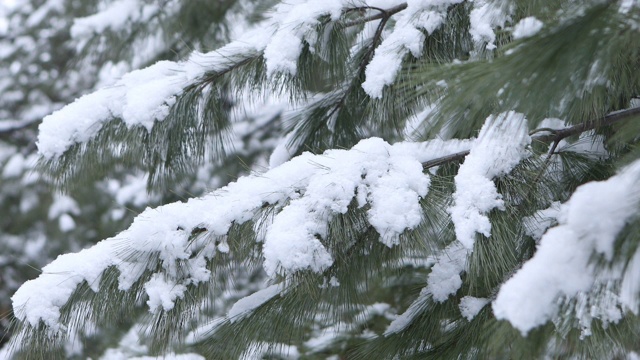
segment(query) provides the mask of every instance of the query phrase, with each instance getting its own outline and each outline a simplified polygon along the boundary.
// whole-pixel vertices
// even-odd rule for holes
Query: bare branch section
[[[403,3],[398,5],[391,8],[385,10],[376,8],[372,8],[379,11],[379,13],[359,19],[343,23],[343,27],[350,27],[366,23],[372,21],[380,19],[387,18],[407,8],[407,3]],[[364,10],[368,10],[373,9],[370,7],[360,7],[356,8],[351,8],[346,12]]]
[[[602,118],[598,119],[592,120],[569,127],[551,132],[551,134],[547,134],[534,137],[535,140],[545,142],[549,142],[559,141],[570,136],[579,134],[586,131],[592,130],[598,127],[605,126],[609,126],[614,124],[640,115],[640,107],[636,107],[634,108],[618,111],[611,113]]]
[[[610,126],[614,124],[640,115],[640,107],[636,107],[630,109],[613,112],[601,118],[588,121],[566,128],[557,130],[547,129],[537,129],[532,131],[531,134],[544,132],[546,134],[534,136],[531,139],[541,142],[552,143],[556,144],[565,138],[604,126]],[[422,164],[424,170],[437,166],[443,165],[450,162],[463,160],[469,153],[469,151],[463,151],[428,161]]]

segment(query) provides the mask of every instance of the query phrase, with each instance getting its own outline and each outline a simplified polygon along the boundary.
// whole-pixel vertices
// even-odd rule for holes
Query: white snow
[[[282,139],[280,141],[272,153],[269,159],[269,167],[274,168],[282,164],[291,159],[294,150],[290,149],[290,142],[293,137],[294,132],[291,132]]]
[[[588,183],[579,187],[568,201],[562,205],[559,218],[559,225],[547,231],[541,240],[536,254],[510,279],[501,288],[496,299],[493,303],[493,309],[497,318],[507,320],[524,334],[549,320],[557,310],[559,297],[570,297],[589,291],[594,284],[596,271],[590,260],[594,253],[600,254],[607,260],[611,261],[613,254],[613,247],[616,236],[636,210],[640,202],[640,162],[637,161],[606,181]],[[632,294],[636,289],[627,287],[625,294]]]
[[[406,9],[397,15],[397,19],[392,31],[376,49],[373,57],[365,71],[366,79],[362,86],[366,93],[375,98],[382,98],[383,87],[393,83],[401,67],[403,58],[410,52],[416,59],[422,55],[425,37],[421,30],[425,30],[428,34],[432,34],[444,22],[447,15],[447,8],[451,5],[462,2],[462,0],[408,0]]]
[[[621,289],[620,294],[620,303],[630,310],[634,315],[638,315],[639,311],[640,303],[638,300],[640,297],[640,249],[639,247],[629,262],[622,278],[622,282],[620,286]]]
[[[489,237],[491,225],[485,214],[491,209],[503,207],[502,200],[496,189],[492,179],[507,173],[525,157],[529,155],[526,149],[530,142],[527,129],[527,122],[523,115],[513,112],[488,117],[477,139],[471,144],[470,153],[461,166],[455,178],[456,190],[453,196],[455,204],[449,210],[455,227],[457,240],[447,246],[437,257],[427,278],[427,284],[418,297],[406,311],[395,319],[385,331],[385,335],[396,333],[407,327],[420,312],[424,303],[431,299],[437,302],[444,302],[458,291],[462,284],[461,273],[466,270],[469,252],[473,249],[475,232],[480,232]],[[462,314],[469,319],[473,318],[481,306],[479,300],[467,299],[461,305]]]
[[[506,13],[502,7],[501,1],[491,0],[475,0],[473,3],[473,9],[470,13],[470,33],[477,46],[481,45],[486,43],[486,49],[491,50],[496,48],[495,42],[496,36],[493,29],[498,26],[503,26],[505,22],[509,19],[508,13]]]
[[[415,317],[419,314],[427,298],[421,293],[417,300],[415,300],[405,312],[399,315],[392,321],[384,332],[384,336],[388,336],[402,331],[408,327],[412,322]]]
[[[74,254],[61,255],[53,262],[42,269],[42,273],[37,279],[28,281],[21,286],[12,297],[14,312],[17,317],[35,327],[42,321],[50,330],[52,335],[65,330],[65,326],[59,323],[61,306],[67,302],[72,293],[81,282],[86,281],[96,292],[103,270],[113,263],[112,250],[109,242],[101,242],[90,248]]]
[[[334,325],[325,327],[314,332],[314,333],[310,339],[304,342],[304,346],[313,352],[321,352],[322,350],[326,349],[332,345],[340,335],[343,332],[348,329],[347,325],[343,323],[339,323]]]
[[[386,329],[385,336],[408,327],[427,299],[442,303],[460,290],[469,252],[473,249],[476,234],[492,235],[488,212],[505,207],[492,179],[510,172],[527,155],[529,140],[525,116],[511,112],[488,118],[477,140],[436,140],[420,144],[402,143],[391,145],[379,139],[364,140],[350,150],[331,150],[320,156],[307,153],[289,161],[292,152],[282,142],[271,155],[269,172],[244,178],[202,198],[145,210],[126,231],[79,253],[62,256],[45,268],[38,279],[25,283],[12,298],[16,317],[36,327],[41,321],[55,333],[66,331],[59,312],[79,284],[86,281],[95,292],[105,269],[115,267],[120,271],[119,288],[126,292],[145,270],[159,268],[143,286],[150,312],[169,311],[186,295],[188,285],[209,281],[210,274],[205,263],[217,252],[232,252],[224,238],[217,247],[205,240],[190,241],[192,230],[205,227],[213,237],[223,237],[232,225],[258,219],[265,204],[276,207],[273,218],[260,223],[257,241],[263,243],[265,271],[273,278],[301,271],[321,272],[333,264],[333,253],[326,240],[328,222],[336,215],[346,213],[350,205],[368,206],[367,219],[380,235],[380,241],[390,248],[399,244],[401,233],[416,228],[424,218],[420,202],[429,192],[430,176],[423,173],[421,162],[466,150],[471,150],[455,179],[456,189],[450,211],[457,239],[437,256],[419,298]],[[620,320],[622,307],[638,314],[640,250],[635,253],[624,272],[620,296],[608,291],[598,305],[584,296],[598,278],[589,262],[595,252],[611,261],[615,237],[639,204],[638,162],[605,182],[585,184],[562,207],[555,204],[526,220],[528,234],[541,241],[537,254],[501,288],[492,308],[498,318],[508,320],[524,334],[553,317],[561,297],[576,296],[580,324],[588,329],[592,317],[613,322]],[[313,53],[322,37],[315,32],[319,17],[327,15],[335,21],[347,7],[355,6],[353,0],[292,0],[278,6],[267,25],[218,50],[205,54],[194,52],[186,62],[161,62],[142,70],[131,72],[91,95],[87,95],[44,119],[38,143],[40,153],[49,160],[61,155],[73,145],[91,140],[107,122],[117,117],[130,127],[141,126],[150,131],[158,120],[162,122],[181,90],[209,71],[223,71],[239,61],[263,54],[269,75],[296,74],[298,59],[305,42]],[[447,7],[463,0],[407,0],[407,8],[397,15],[366,69],[366,81],[361,85],[371,97],[381,98],[384,88],[394,82],[405,55],[421,56],[425,35],[435,32],[445,21]],[[117,0],[98,14],[77,20],[71,30],[75,38],[120,28],[128,21],[140,21],[157,9],[155,5],[141,5],[140,0]],[[499,6],[499,1],[473,0],[470,32],[477,46],[495,47],[495,28],[507,22],[509,12]],[[227,314],[234,323],[283,291],[282,285],[273,285],[238,300]],[[80,213],[72,198],[57,197],[49,210],[49,219],[57,219],[62,232],[76,228],[72,215]],[[141,205],[147,202],[143,178],[132,178],[116,194],[116,202]],[[512,34],[515,39],[533,36],[542,29],[544,23],[530,16],[516,24]],[[17,153],[4,164],[1,176],[14,179],[31,167],[23,156]],[[466,296],[459,303],[460,313],[470,322],[490,300]],[[390,8],[401,1],[363,0],[357,5]],[[313,338],[306,345],[317,348],[337,334],[328,330],[326,337]],[[600,84],[602,68],[594,63],[588,85]],[[121,74],[124,68],[115,63],[112,71],[104,71],[105,84]],[[25,197],[20,201],[23,212],[37,206],[37,199]],[[367,24],[362,38],[371,38],[376,23]],[[388,304],[374,304],[372,313],[387,312]],[[199,355],[169,355],[163,358],[202,359]],[[634,1],[622,0],[619,11],[628,12]],[[157,266],[147,267],[148,259],[160,258]],[[31,22],[45,15],[44,10],[33,13]],[[334,276],[328,282],[332,287],[341,285]],[[297,349],[291,346],[288,351],[297,357]],[[547,230],[556,220],[560,225]],[[267,349],[273,344],[258,344]]]
[[[153,276],[145,287],[151,310],[172,308],[175,301],[183,296],[187,285],[207,281],[210,275],[205,261],[219,250],[205,240],[189,241],[191,230],[205,227],[211,236],[223,237],[233,223],[240,224],[252,219],[260,223],[260,209],[266,204],[276,205],[280,210],[269,223],[263,223],[256,241],[263,242],[265,271],[271,276],[305,270],[322,271],[333,263],[331,252],[323,242],[331,216],[347,212],[347,206],[355,200],[359,206],[370,205],[367,215],[370,222],[379,233],[381,241],[388,246],[397,245],[401,232],[417,227],[423,219],[419,201],[428,192],[429,176],[422,173],[422,162],[469,149],[472,140],[436,140],[423,143],[400,143],[391,145],[377,138],[365,139],[349,150],[330,150],[321,155],[304,154],[263,174],[245,177],[204,197],[146,210],[136,217],[129,229],[82,252],[62,256],[46,267],[38,278],[24,284],[12,298],[16,316],[35,326],[41,320],[55,332],[65,329],[58,321],[59,311],[78,284],[86,280],[95,292],[102,272],[112,265],[120,270],[119,289],[126,291],[139,279],[151,259],[158,259],[162,272]],[[177,261],[189,261],[188,267],[180,266]]]
[[[435,111],[437,106],[433,105],[429,105],[420,111],[406,120],[405,127],[403,131],[404,137],[406,139],[413,139],[419,136],[421,131],[425,125],[425,124],[429,124],[429,120]]]
[[[130,127],[142,126],[150,131],[156,121],[162,121],[168,114],[170,108],[185,87],[209,71],[223,71],[242,59],[258,54],[266,45],[267,38],[264,32],[247,32],[246,37],[206,54],[194,52],[187,61],[178,63],[167,61],[161,61],[144,69],[136,70],[125,75],[114,84],[82,97],[45,118],[39,127],[38,148],[40,155],[47,159],[57,158],[75,144],[90,141],[108,121],[119,118]]]
[[[142,21],[146,21],[154,14],[161,10],[160,6],[154,4],[150,4],[136,0],[117,0],[112,2],[97,13],[86,17],[74,19],[71,29],[71,36],[75,38],[89,37],[95,34],[100,34],[108,30],[115,32],[119,31],[126,27],[131,22]],[[172,7],[165,3],[162,7],[165,12]]]
[[[168,61],[162,61],[145,69],[134,71],[124,76],[114,85],[84,96],[60,110],[44,118],[39,128],[38,145],[39,151],[42,156],[49,159],[59,156],[75,143],[87,142],[96,135],[106,121],[115,118],[120,118],[129,126],[143,126],[150,130],[156,120],[161,121],[167,116],[169,107],[175,100],[174,96],[180,93],[187,82],[184,74],[176,64]]]
[[[54,194],[53,201],[49,208],[48,217],[50,220],[58,218],[59,229],[63,232],[68,232],[75,229],[76,225],[75,221],[71,215],[80,215],[80,209],[76,201],[68,195]]]
[[[537,211],[534,215],[523,219],[523,224],[527,235],[530,236],[537,241],[541,239],[546,230],[555,224],[560,213],[560,202],[553,202],[549,208]]]
[[[297,71],[297,62],[303,47],[303,41],[308,43],[312,51],[318,36],[315,28],[319,23],[318,18],[328,14],[332,20],[337,20],[348,2],[343,0],[317,0],[313,1],[301,0],[283,2],[276,6],[274,18],[279,24],[278,29],[273,35],[271,40],[264,50],[268,76],[278,73],[284,73],[295,75]]]
[[[96,88],[101,88],[113,85],[127,73],[131,71],[130,65],[126,61],[121,61],[116,63],[109,61],[101,67],[99,72],[97,76],[98,78]]]
[[[27,26],[32,27],[32,28],[43,22],[44,19],[52,13],[56,12],[60,12],[64,11],[64,2],[57,0],[52,1],[48,0],[50,1],[45,1],[38,6],[35,11],[30,14],[25,22]]]
[[[72,37],[87,37],[96,34],[102,33],[108,29],[113,31],[117,31],[124,27],[130,19],[139,16],[143,4],[136,0],[118,0],[111,3],[107,8],[95,14],[82,18],[78,18],[74,19],[74,23],[70,30]]]
[[[123,205],[131,204],[135,206],[142,206],[151,202],[153,198],[146,190],[148,176],[145,174],[139,174],[135,175],[129,174],[121,181],[113,179],[108,182],[108,190],[114,195],[116,203]]]
[[[514,26],[512,34],[514,39],[524,38],[533,36],[539,32],[542,28],[544,24],[541,21],[534,17],[527,17],[522,19]]]
[[[382,242],[389,246],[397,244],[399,234],[418,225],[422,218],[419,202],[419,198],[427,194],[429,180],[422,172],[422,165],[404,151],[402,146],[392,147],[377,138],[360,142],[350,152],[334,151],[326,152],[325,156],[313,158],[312,165],[318,169],[313,178],[305,179],[308,183],[305,195],[292,201],[274,220],[266,236],[264,248],[265,260],[265,268],[268,274],[274,274],[280,266],[294,271],[309,268],[315,271],[320,271],[333,264],[333,259],[320,240],[326,236],[328,219],[334,214],[345,213],[348,206],[358,193],[360,201],[364,199],[371,204],[368,214],[369,221],[380,234]],[[270,172],[277,171],[283,167],[277,167]]]
[[[280,294],[283,290],[282,284],[274,284],[256,292],[237,301],[230,309],[227,316],[232,323],[242,319],[254,310]]]
[[[163,310],[168,311],[174,307],[176,298],[183,298],[186,287],[181,284],[176,284],[172,281],[168,281],[162,278],[161,274],[154,274],[150,280],[145,283],[144,287],[149,299],[147,303],[151,312],[155,313],[161,306]]]
[[[156,121],[163,121],[172,106],[185,87],[200,79],[205,73],[225,71],[247,59],[264,56],[269,76],[282,73],[295,74],[303,42],[308,44],[313,52],[317,41],[324,39],[316,31],[319,18],[327,15],[333,20],[339,19],[343,11],[354,6],[351,0],[311,1],[297,0],[279,4],[268,19],[222,48],[206,53],[193,52],[187,61],[177,62],[162,61],[141,70],[137,70],[124,75],[113,84],[81,98],[46,117],[40,127],[38,146],[40,154],[47,159],[57,158],[75,144],[84,143],[93,139],[107,122],[121,119],[128,127],[141,126],[151,131]],[[413,0],[407,2],[407,8],[398,14],[393,31],[377,48],[372,61],[366,69],[366,80],[363,86],[372,97],[380,97],[384,86],[393,83],[403,56],[410,52],[416,57],[420,56],[424,37],[421,30],[431,33],[437,29],[445,19],[447,7],[463,0]],[[154,12],[153,5],[138,6],[139,0],[118,0],[97,14],[77,20],[73,28],[77,37],[108,29],[117,29],[123,21],[142,21]],[[387,8],[399,5],[402,1],[384,1],[370,0],[358,5]],[[274,158],[274,165],[287,154],[278,152]],[[109,14],[116,12],[123,16],[112,18]]]
[[[640,5],[637,0],[620,0],[619,11],[620,13],[625,14],[629,13],[634,7],[639,7]]]
[[[111,348],[106,350],[99,360],[127,360],[136,354],[145,354],[148,350],[147,346],[140,344],[140,339],[139,332],[142,330],[137,327],[139,326],[133,326],[120,340],[117,348]]]
[[[564,128],[567,126],[565,121],[557,118],[544,118],[540,123],[538,127],[541,128],[546,128],[550,129],[557,130]]]
[[[455,229],[457,239],[468,249],[472,249],[475,241],[475,234],[480,233],[487,237],[491,235],[491,225],[486,214],[493,209],[504,209],[504,204],[501,196],[497,191],[493,178],[507,174],[524,158],[529,155],[527,148],[531,140],[528,134],[527,122],[524,115],[513,112],[508,112],[495,116],[490,116],[483,126],[477,139],[455,177],[456,192],[453,194],[454,204],[449,210]]]
[[[485,298],[480,298],[469,296],[464,296],[460,301],[459,308],[462,314],[468,321],[472,321],[475,316],[481,311],[483,307],[489,303],[489,299]]]
[[[576,317],[581,330],[580,338],[583,339],[588,336],[592,335],[591,325],[594,319],[600,320],[605,328],[611,323],[617,323],[621,320],[623,316],[618,295],[610,290],[610,286],[611,282],[609,282],[609,289],[599,290],[596,296],[590,296],[584,292],[577,293],[574,309]]]
[[[404,330],[422,310],[425,303],[432,299],[437,302],[443,302],[448,300],[449,296],[455,294],[459,289],[462,284],[461,273],[466,270],[469,251],[458,241],[454,241],[443,250],[436,259],[427,278],[427,286],[424,287],[418,297],[409,307],[406,311],[393,320],[384,333],[385,336]]]
[[[434,300],[438,302],[443,302],[447,300],[449,296],[455,294],[459,289],[462,284],[460,273],[465,270],[467,265],[468,249],[462,246],[460,242],[454,242],[448,246],[438,258],[427,278],[427,285],[423,290],[423,295],[431,295]]]
[[[10,359],[10,356],[12,353],[13,352],[8,343],[4,345],[6,346],[1,347],[0,350],[0,359]]]
[[[588,131],[580,134],[578,140],[570,143],[564,140],[561,141],[558,145],[558,151],[569,151],[581,154],[595,159],[604,160],[610,156],[605,144],[607,140],[603,135],[597,134],[593,131]]]

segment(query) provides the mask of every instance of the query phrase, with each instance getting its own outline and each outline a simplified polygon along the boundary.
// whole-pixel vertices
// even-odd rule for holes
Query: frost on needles
[[[589,183],[578,188],[567,202],[561,206],[558,216],[559,225],[550,229],[543,235],[536,253],[516,274],[503,285],[493,305],[496,318],[508,320],[525,335],[532,329],[557,316],[559,306],[557,299],[562,296],[573,297],[605,285],[613,279],[621,279],[623,286],[620,296],[612,296],[609,301],[593,304],[584,304],[584,308],[577,307],[576,311],[583,332],[588,335],[591,331],[591,321],[595,317],[606,323],[616,323],[622,319],[624,311],[638,312],[637,298],[639,294],[638,273],[632,273],[637,267],[639,249],[627,266],[628,270],[624,272],[624,267],[619,266],[603,271],[590,261],[594,253],[602,256],[608,261],[613,260],[615,240],[622,228],[634,217],[640,203],[640,162],[637,161],[606,181]]]
[[[149,131],[168,116],[170,108],[187,87],[198,83],[208,76],[228,72],[252,59],[264,57],[267,78],[282,74],[293,76],[297,75],[297,65],[305,43],[313,53],[316,46],[327,35],[319,33],[320,18],[328,15],[333,22],[355,7],[353,0],[332,0],[328,1],[296,1],[277,4],[272,15],[255,29],[248,31],[238,39],[221,48],[207,53],[193,52],[188,60],[181,62],[162,61],[143,69],[133,71],[125,75],[113,85],[84,96],[60,110],[46,117],[41,125],[38,140],[39,153],[46,159],[54,160],[69,150],[71,146],[90,142],[108,122],[118,119],[129,127],[143,127]],[[361,84],[366,93],[374,98],[380,98],[384,87],[393,83],[401,67],[402,60],[409,52],[418,59],[423,51],[422,44],[425,38],[421,31],[433,32],[444,24],[448,7],[462,2],[462,0],[412,1],[404,2],[396,0],[390,1],[370,0],[359,2],[357,8],[396,8],[402,10],[406,6],[392,32],[376,49],[370,62],[366,67],[366,80]],[[479,41],[485,38],[494,39],[492,27],[505,21],[506,17],[501,7],[492,3],[476,2],[474,6],[470,32]],[[89,28],[92,21],[98,22],[92,26],[98,29],[112,24],[103,24],[104,16],[77,20],[74,29]],[[363,31],[363,40],[370,40],[376,35],[369,29]]]
[[[127,63],[110,64],[131,71],[45,116],[38,133],[39,171],[70,191],[87,178],[93,181],[113,169],[134,171],[136,180],[114,192],[130,198],[146,184],[150,190],[165,191],[202,175],[236,180],[210,181],[218,189],[140,212],[128,229],[79,252],[60,256],[12,296],[16,326],[13,344],[29,355],[45,354],[68,339],[135,313],[118,347],[145,344],[138,353],[192,356],[173,352],[197,350],[208,358],[255,358],[261,356],[373,358],[548,357],[600,354],[611,337],[621,355],[637,350],[640,258],[638,230],[640,164],[636,121],[640,113],[638,66],[640,10],[635,1],[397,0],[297,0],[270,3],[268,12],[258,7],[255,24],[239,16],[256,2],[240,0],[227,22],[248,21],[232,40],[158,61],[143,51]],[[182,25],[181,8],[196,2],[166,1],[166,9],[140,0],[116,0],[74,20],[69,34],[78,48],[102,51],[117,34],[140,35],[127,27],[168,20]],[[60,218],[60,231],[70,231],[85,207],[71,196],[54,195],[49,218]],[[0,155],[3,179],[17,180],[35,154]],[[18,120],[0,126],[0,135],[23,123]],[[258,157],[242,156],[260,148]]]
[[[17,317],[36,328],[41,321],[54,333],[64,331],[67,325],[60,322],[60,308],[67,303],[79,284],[86,282],[93,291],[99,291],[100,278],[110,266],[119,270],[118,289],[126,292],[150,268],[160,268],[144,285],[150,311],[171,310],[176,300],[182,298],[187,285],[209,281],[210,272],[207,268],[207,260],[212,259],[217,251],[230,251],[224,238],[233,224],[242,224],[251,220],[257,224],[254,241],[262,243],[265,271],[274,278],[279,274],[287,275],[306,270],[321,272],[333,263],[332,250],[325,240],[327,225],[332,216],[346,213],[351,205],[366,207],[368,221],[380,235],[380,241],[390,247],[397,245],[403,232],[415,228],[422,220],[420,199],[426,196],[429,188],[429,176],[423,173],[422,163],[446,155],[470,149],[471,140],[435,140],[423,143],[399,143],[390,145],[380,139],[372,138],[361,142],[350,150],[330,150],[321,155],[304,154],[263,174],[245,177],[204,197],[148,209],[137,217],[130,228],[116,236],[78,253],[63,255],[43,269],[42,275],[24,284],[12,298]],[[269,221],[261,220],[261,210],[267,206],[277,208],[277,214]],[[192,240],[191,234],[204,229],[211,237]],[[224,239],[217,246],[211,236]],[[332,244],[337,247],[350,244]]]

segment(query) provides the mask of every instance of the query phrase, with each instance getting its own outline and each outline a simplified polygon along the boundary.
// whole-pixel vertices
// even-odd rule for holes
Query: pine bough
[[[470,322],[490,309],[498,320],[506,320],[524,336],[551,321],[560,324],[567,309],[572,308],[583,336],[590,335],[593,319],[611,325],[638,314],[640,248],[629,227],[636,223],[640,199],[640,161],[633,159],[606,180],[588,182],[539,203],[551,208],[536,208],[517,227],[538,240],[534,255],[504,274],[504,283],[479,297],[464,282],[477,268],[478,249],[494,239],[495,217],[515,213],[531,200],[524,194],[507,196],[503,186],[534,163],[536,171],[526,179],[542,183],[565,182],[571,164],[558,161],[558,153],[585,155],[578,142],[564,138],[584,133],[592,151],[603,138],[592,131],[614,124],[600,118],[571,127],[546,127],[553,119],[527,121],[528,114],[517,112],[519,106],[507,97],[503,103],[514,107],[484,117],[476,139],[452,139],[456,126],[437,128],[442,139],[391,144],[377,137],[366,138],[347,150],[328,150],[318,155],[306,152],[265,172],[244,177],[201,198],[145,210],[126,231],[78,253],[63,255],[46,267],[37,279],[25,283],[13,297],[15,315],[23,324],[16,340],[64,337],[78,322],[72,311],[88,311],[72,305],[76,300],[97,308],[96,298],[87,297],[88,292],[132,293],[139,304],[143,298],[152,315],[169,314],[192,297],[191,292],[210,283],[220,254],[241,258],[240,246],[256,247],[257,256],[271,284],[237,301],[225,318],[213,322],[238,325],[269,303],[299,291],[306,280],[322,278],[326,283],[313,286],[342,286],[332,272],[358,244],[355,238],[332,238],[331,222],[353,213],[362,213],[365,220],[353,233],[376,232],[371,238],[390,250],[413,246],[417,230],[432,219],[428,207],[438,191],[433,188],[454,161],[465,159],[451,178],[453,189],[442,210],[454,239],[434,246],[423,288],[402,314],[397,315],[380,337],[392,338],[418,325],[424,312],[454,300],[459,318]],[[466,63],[451,65],[465,75],[466,66],[493,66],[482,57],[507,43],[495,29],[512,29],[515,46],[499,56],[514,57],[541,38],[556,39],[562,28],[582,22],[580,16],[559,21],[550,28],[535,17],[524,17],[511,28],[518,4],[507,1],[350,1],[291,1],[277,5],[271,17],[242,38],[212,53],[195,53],[185,62],[162,62],[126,75],[117,84],[83,97],[43,120],[37,145],[43,158],[52,166],[69,151],[93,141],[108,122],[119,121],[129,128],[142,128],[149,132],[164,122],[188,91],[209,91],[220,79],[256,61],[264,61],[264,77],[282,86],[295,86],[277,79],[296,79],[304,52],[323,58],[330,26],[361,27],[349,56],[360,61],[351,74],[369,99],[384,99],[388,92],[401,87],[408,57],[421,58],[426,41],[453,20],[449,15],[461,8],[468,14],[468,35],[475,49]],[[572,99],[598,100],[598,89],[611,89],[612,63],[595,62],[574,78],[581,92]],[[624,22],[625,30],[637,34],[638,7],[631,1],[595,2],[585,5],[584,18],[597,14]],[[415,86],[417,94],[437,94],[430,99],[445,114],[448,90],[457,86],[452,77],[441,81],[425,80],[426,92]],[[91,23],[106,18],[98,16],[77,22],[74,31],[115,25]],[[616,149],[601,149],[591,159],[614,158]],[[621,118],[637,117],[637,109],[630,109]],[[496,94],[498,105],[502,94],[510,91],[507,85]],[[443,165],[425,173],[425,164]],[[524,235],[513,233],[514,243]],[[574,110],[565,103],[568,116]],[[385,28],[393,17],[391,31]],[[552,201],[563,196],[563,204]],[[239,237],[234,229],[245,229]]]

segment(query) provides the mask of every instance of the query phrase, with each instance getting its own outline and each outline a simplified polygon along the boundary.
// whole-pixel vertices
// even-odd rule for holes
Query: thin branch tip
[[[532,140],[554,144],[548,154],[545,163],[548,163],[552,155],[556,154],[555,150],[560,141],[568,137],[575,135],[601,127],[613,125],[617,123],[640,115],[640,107],[635,107],[629,109],[617,111],[611,113],[601,118],[588,121],[569,127],[561,129],[539,128],[532,131],[528,134],[532,135],[543,132],[548,134],[544,134],[536,136],[532,136]],[[463,160],[469,153],[469,151],[464,151],[431,160],[422,163],[423,171],[433,167],[443,165],[450,162]]]

